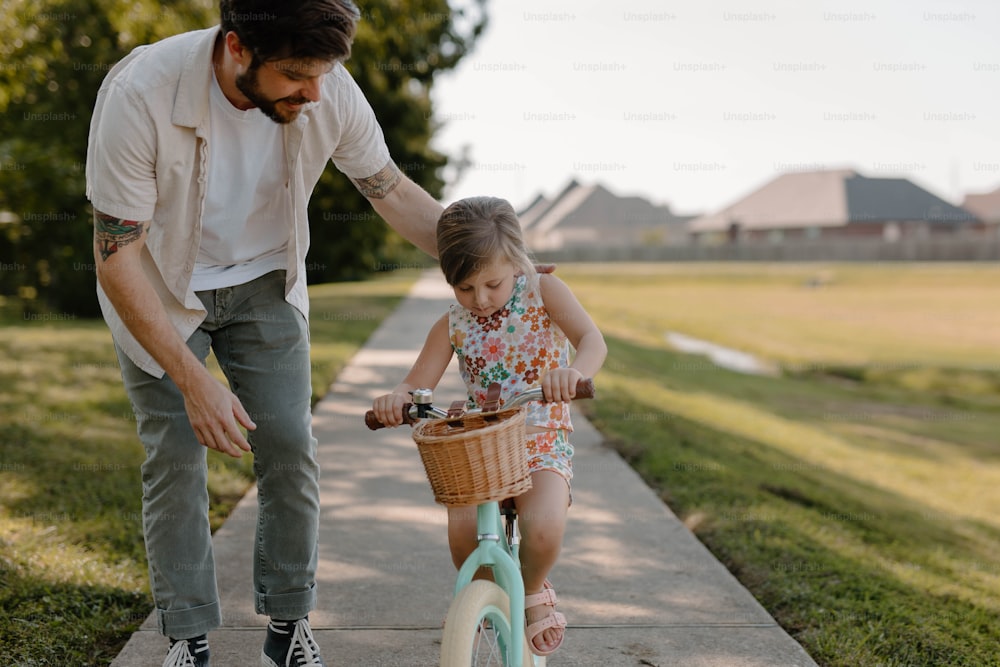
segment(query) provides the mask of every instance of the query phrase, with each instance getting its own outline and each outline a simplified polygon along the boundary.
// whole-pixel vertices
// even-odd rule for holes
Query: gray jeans
[[[314,609],[316,597],[315,580],[319,510],[319,471],[311,428],[311,393],[308,325],[304,316],[284,299],[285,271],[275,271],[242,285],[196,293],[208,310],[207,318],[186,343],[203,363],[212,348],[233,390],[258,427],[250,434],[258,491],[258,518],[254,548],[255,611],[279,619],[299,619]],[[118,349],[125,387],[133,407],[147,458],[142,466],[143,526],[153,596],[162,634],[183,639],[206,633],[222,624],[208,514],[207,449],[198,443],[185,410],[183,396],[169,376],[158,379],[142,371]]]

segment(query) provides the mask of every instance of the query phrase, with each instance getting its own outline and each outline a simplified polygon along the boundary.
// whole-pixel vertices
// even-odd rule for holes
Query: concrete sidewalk
[[[319,606],[310,619],[328,665],[419,667],[437,665],[442,622],[448,609],[455,573],[447,550],[445,509],[435,504],[408,429],[369,432],[362,421],[373,397],[389,390],[405,375],[433,321],[446,311],[454,296],[436,272],[427,274],[349,364],[314,411],[314,432],[320,443],[322,521],[320,528]],[[574,500],[563,555],[551,577],[570,625],[564,645],[547,663],[554,666],[814,667],[815,662],[784,632],[741,584],[712,556],[617,454],[602,446],[600,435],[580,415],[575,416]],[[251,552],[257,511],[255,490],[251,490],[213,537],[225,625],[209,635],[214,667],[256,667],[267,620],[253,613]],[[112,667],[160,667],[168,646],[150,617],[128,642]],[[440,405],[465,395],[458,373],[449,371],[436,392]]]

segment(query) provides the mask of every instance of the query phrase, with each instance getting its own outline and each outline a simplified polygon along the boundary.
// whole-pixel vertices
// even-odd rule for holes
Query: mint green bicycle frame
[[[477,506],[477,529],[478,545],[459,569],[454,592],[455,596],[470,583],[480,567],[486,566],[492,569],[494,580],[509,596],[510,606],[511,638],[510,646],[500,647],[506,653],[508,665],[519,666],[523,664],[525,641],[525,594],[519,559],[519,542],[515,523],[509,547],[507,541],[507,535],[498,502],[489,502]]]
[[[477,547],[459,569],[454,591],[456,597],[472,580],[480,567],[491,567],[495,582],[509,597],[510,645],[505,647],[503,633],[497,633],[501,651],[506,657],[509,665],[520,667],[524,664],[525,636],[525,594],[519,559],[519,540],[515,519],[510,519],[510,534],[503,522],[499,502],[490,502],[477,505]],[[417,389],[412,392],[414,402],[403,407],[404,423],[413,424],[418,418],[451,418],[448,412],[432,405],[433,393],[431,389]],[[513,407],[529,401],[543,399],[541,388],[534,388],[518,395],[511,400],[507,407]],[[576,398],[594,398],[594,383],[590,378],[579,381],[576,391]],[[364,421],[372,431],[383,427],[372,411],[368,411]],[[532,655],[532,663],[539,664],[538,658]],[[499,397],[499,385],[495,387]],[[483,411],[473,409],[470,413]]]

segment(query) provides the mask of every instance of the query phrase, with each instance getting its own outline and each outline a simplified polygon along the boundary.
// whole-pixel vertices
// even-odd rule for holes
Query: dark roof
[[[975,216],[903,178],[869,178],[851,169],[788,172],[778,176],[741,199],[714,213],[700,217],[690,224],[690,230],[695,232],[727,230],[734,223],[745,229],[772,229],[814,227],[841,227],[850,224],[896,221],[923,221],[946,224],[975,221]]]
[[[529,246],[535,249],[549,249],[573,245],[591,245],[605,243],[620,244],[637,240],[647,230],[660,230],[669,235],[667,228],[677,228],[677,233],[686,234],[686,224],[691,216],[677,216],[665,205],[655,205],[642,197],[617,195],[600,184],[582,185],[573,178],[551,201],[539,195],[518,214]]]
[[[848,222],[855,223],[895,221],[924,221],[934,223],[950,223],[973,222],[977,219],[973,214],[944,200],[904,178],[870,178],[858,175],[844,179],[845,194],[848,210]]]

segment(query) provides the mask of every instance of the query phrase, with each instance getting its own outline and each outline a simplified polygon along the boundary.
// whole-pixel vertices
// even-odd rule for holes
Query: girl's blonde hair
[[[456,286],[490,265],[503,261],[509,261],[517,271],[531,278],[535,275],[534,263],[524,244],[520,224],[513,208],[507,200],[494,197],[480,196],[463,199],[450,204],[443,212],[437,227],[437,247],[441,269],[449,285]]]

